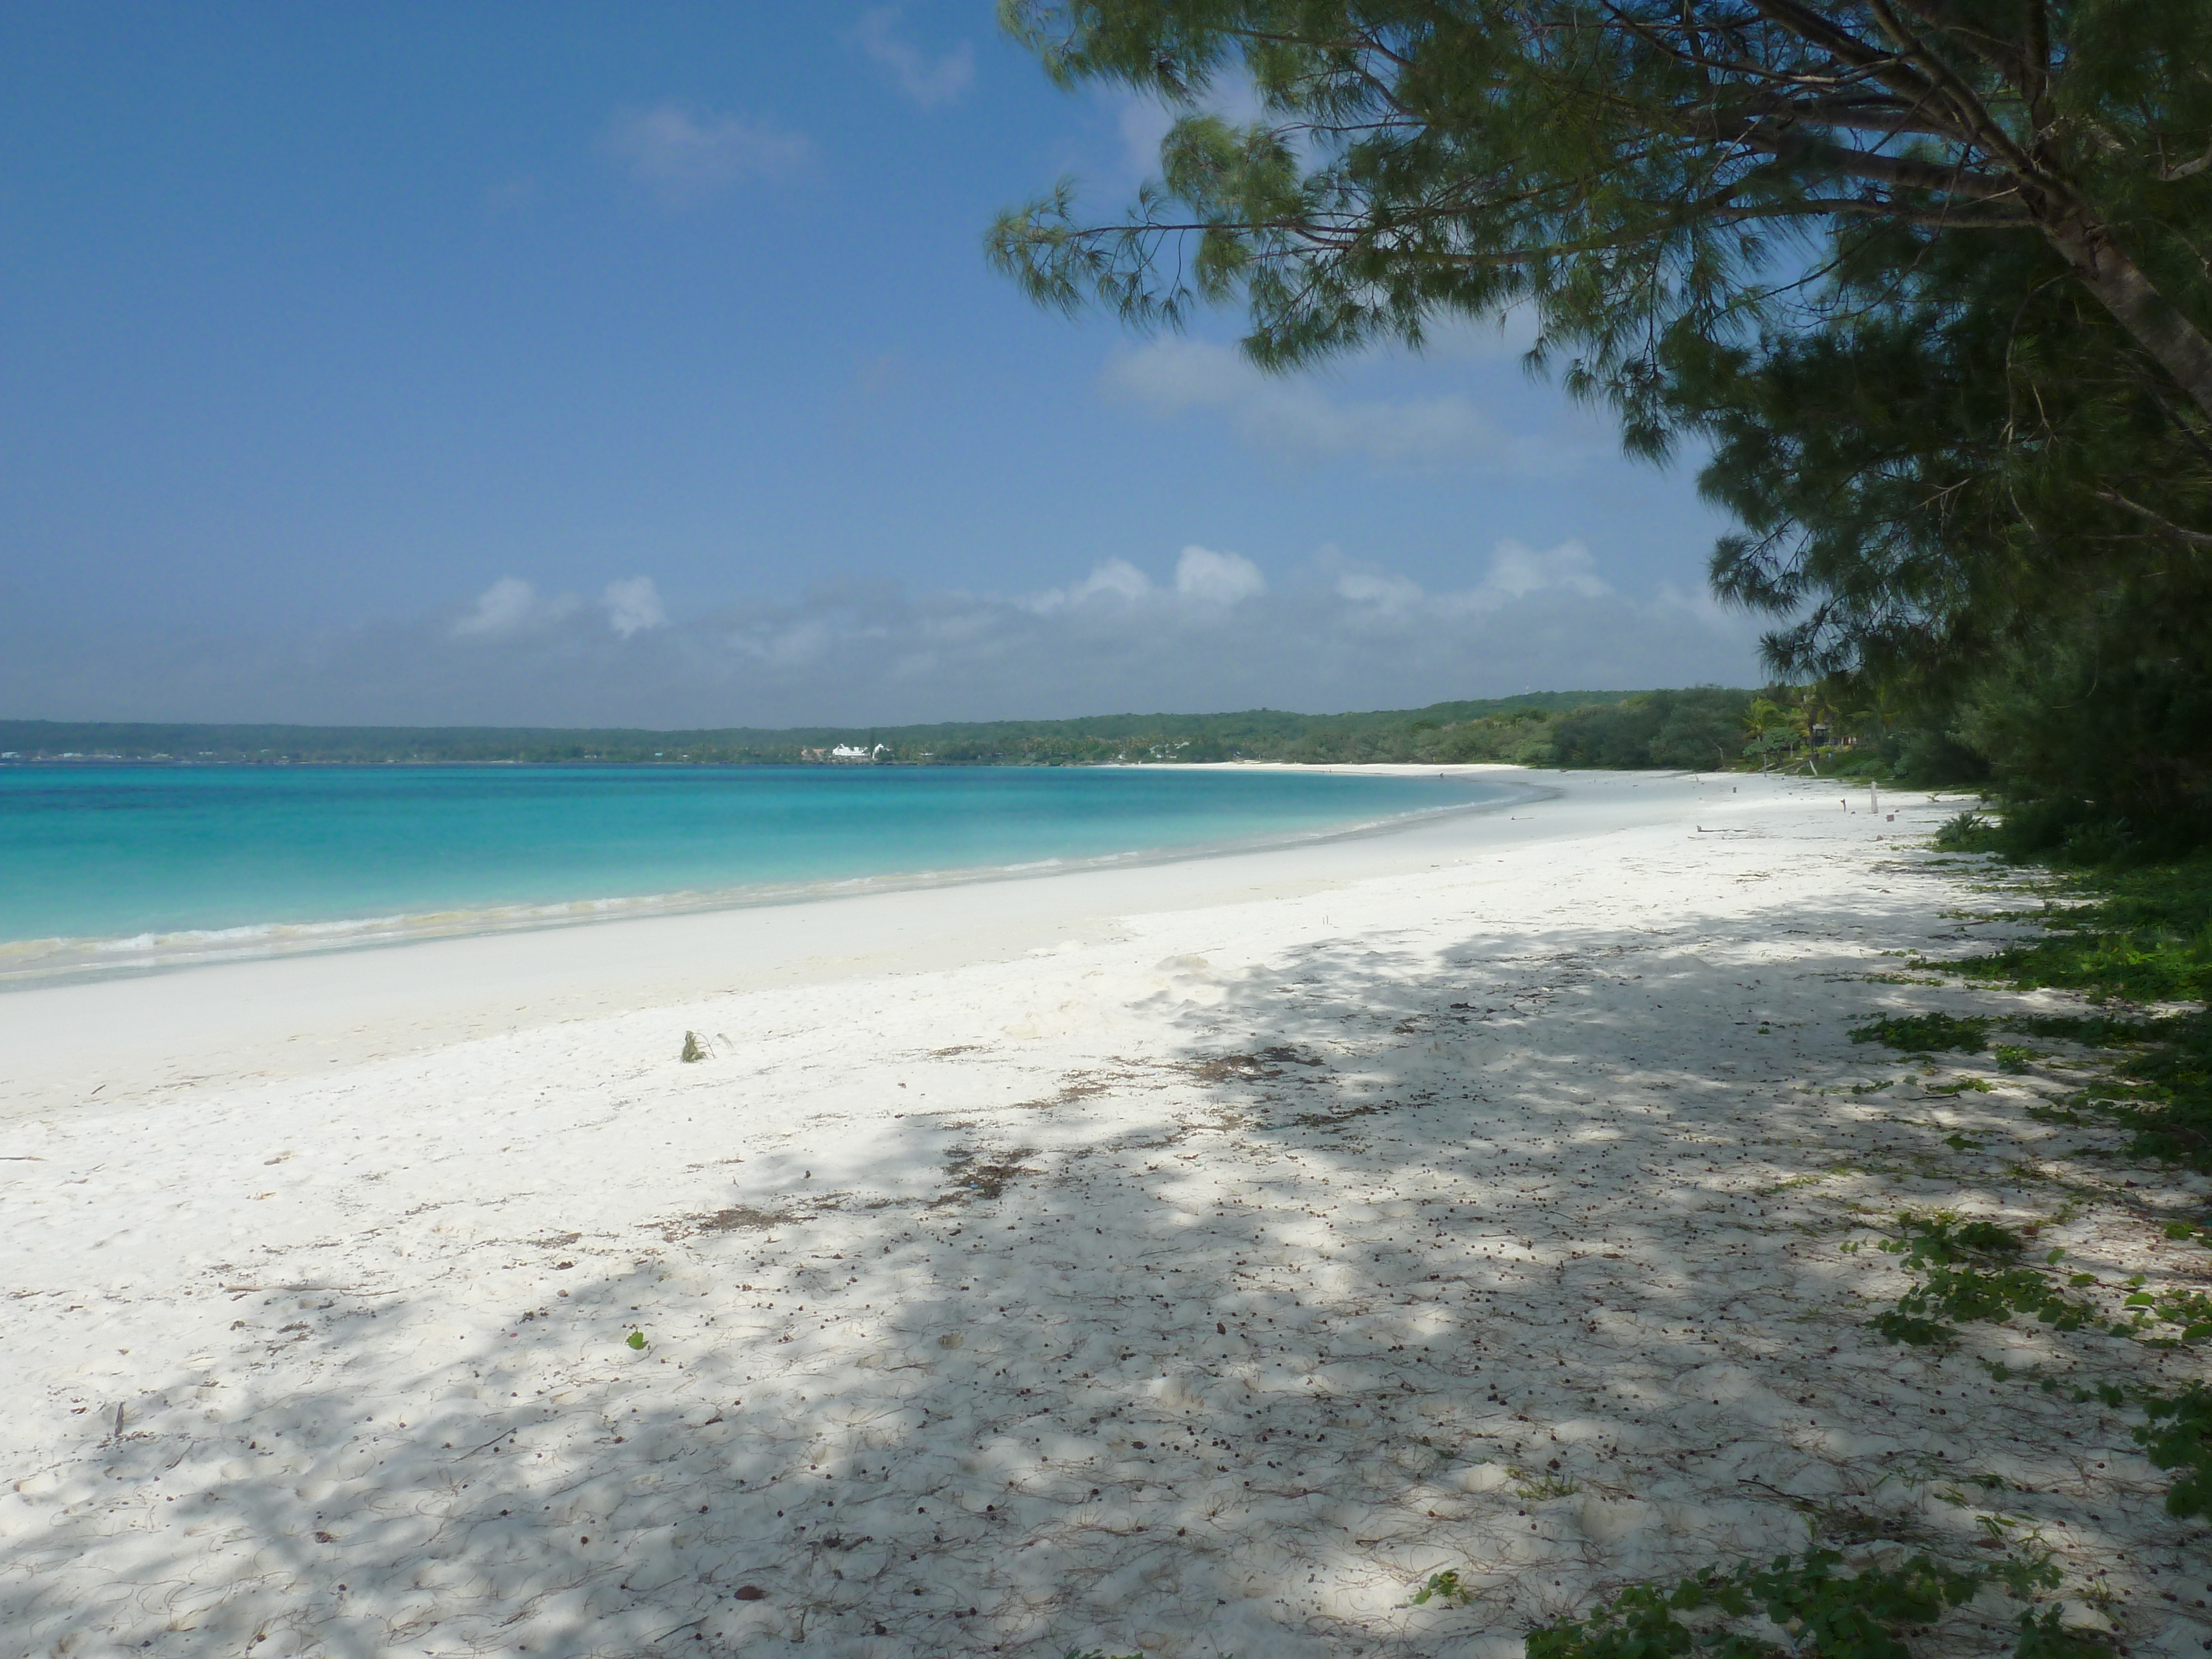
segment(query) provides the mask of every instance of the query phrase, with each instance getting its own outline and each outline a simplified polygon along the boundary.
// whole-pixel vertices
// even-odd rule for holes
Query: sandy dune
[[[2118,1178],[2072,1158],[2098,1137],[2025,1115],[2051,1078],[1986,1075],[1995,1092],[1945,1097],[1844,1029],[1877,1007],[1972,1007],[1970,991],[1869,981],[1901,949],[1957,951],[1991,928],[1942,920],[1973,874],[1919,851],[1940,808],[1905,797],[1891,823],[1821,785],[1547,774],[1558,798],[1376,838],[1137,870],[234,967],[0,997],[0,1209],[9,1297],[0,1403],[0,1649],[32,1655],[1005,1655],[1517,1656],[1522,1632],[1611,1583],[1800,1546],[1824,1513],[1879,1514],[1899,1537],[1978,1538],[1985,1474],[2078,1571],[2105,1570],[2141,1653],[2197,1653],[2212,1615],[2161,1598],[2188,1536],[2119,1422],[1875,1340],[1862,1322],[1899,1284],[1888,1257],[1844,1249],[1907,1203],[2051,1215],[2063,1196],[2018,1172],[2061,1170],[2083,1191]],[[2046,1230],[2085,1262],[2156,1253],[2155,1226],[2100,1210]],[[2008,1613],[1994,1598],[1958,1616],[1943,1652],[1995,1651]],[[1448,1566],[1480,1588],[1474,1606],[1407,1607],[1409,1588]],[[2031,1357],[2036,1335],[1994,1332],[1979,1352]],[[687,1029],[711,1057],[678,1063]]]

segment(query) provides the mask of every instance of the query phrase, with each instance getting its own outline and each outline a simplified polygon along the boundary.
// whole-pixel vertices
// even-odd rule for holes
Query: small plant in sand
[[[680,1055],[681,1061],[684,1063],[698,1063],[708,1058],[707,1050],[701,1042],[696,1032],[687,1030]]]
[[[2173,1242],[2192,1242],[2212,1249],[2212,1230],[2191,1221],[2177,1219],[2166,1223],[2163,1229],[2164,1237]]]
[[[2212,1336],[2212,1295],[2199,1290],[2170,1288],[2155,1291],[2143,1289],[2142,1275],[2136,1275],[2126,1283],[2130,1293],[2122,1305],[2126,1333],[2156,1346],[2191,1345]],[[2122,1326],[2116,1321],[2112,1328],[2118,1331]]]
[[[1647,1583],[1623,1588],[1579,1620],[1557,1621],[1528,1632],[1528,1659],[1654,1659],[1701,1651],[1718,1659],[1779,1659],[1787,1652],[1856,1659],[1911,1659],[1905,1637],[1924,1631],[1994,1582],[2019,1600],[2031,1602],[2058,1583],[2059,1575],[2045,1560],[2011,1560],[1997,1567],[1956,1567],[1919,1554],[1895,1566],[1851,1568],[1835,1550],[1815,1549],[1799,1558],[1778,1557],[1763,1568],[1747,1563],[1727,1573],[1717,1568],[1668,1586]],[[2100,1642],[2059,1627],[2057,1607],[2022,1614],[2015,1659],[2067,1659],[2109,1650]],[[1761,1616],[1790,1633],[1788,1650],[1729,1626]]]
[[[1893,1312],[1876,1316],[1874,1327],[1896,1341],[1922,1344],[1948,1341],[1956,1335],[1954,1325],[1975,1322],[2005,1323],[2015,1314],[2028,1315],[2061,1332],[2097,1328],[2160,1347],[2187,1346],[2212,1337],[2212,1293],[2191,1288],[2148,1289],[2143,1274],[2134,1274],[2115,1287],[2125,1292],[2118,1314],[2108,1319],[2058,1287],[2055,1271],[2066,1252],[2053,1249],[2039,1267],[2021,1261],[2026,1243],[2018,1233],[1988,1221],[1961,1221],[1946,1212],[1922,1217],[1907,1212],[1901,1218],[1901,1236],[1879,1245],[1885,1253],[1903,1255],[1905,1268],[1919,1275]],[[2067,1289],[2093,1288],[2100,1283],[2095,1273],[2075,1271],[2064,1279]],[[2181,1224],[2180,1237],[2192,1236],[2189,1224]]]
[[[2173,1395],[2160,1395],[2138,1389],[2134,1401],[2146,1412],[2147,1422],[2131,1433],[2155,1468],[2182,1472],[2167,1493],[2164,1504],[2170,1514],[2182,1517],[2212,1515],[2212,1389],[2194,1382]]]
[[[634,1328],[624,1340],[625,1345],[634,1351],[642,1352],[647,1346],[647,1341],[641,1330]]]
[[[1942,1051],[1980,1052],[1986,1047],[1986,1031],[1991,1021],[1983,1017],[1956,1018],[1941,1012],[1904,1016],[1883,1016],[1848,1031],[1853,1043],[1876,1042],[1908,1053],[1929,1053]]]
[[[1870,1322],[1893,1342],[1946,1347],[1959,1339],[1959,1325],[1977,1322],[2007,1323],[2014,1315],[2029,1315],[2057,1332],[2100,1331],[2161,1348],[2189,1347],[2212,1336],[2212,1294],[2191,1289],[2148,1290],[2140,1274],[2117,1287],[2128,1292],[2117,1316],[2106,1319],[2090,1304],[2066,1293],[2098,1285],[2093,1273],[2070,1273],[2061,1289],[2055,1272],[2065,1252],[2051,1249],[2039,1267],[2025,1262],[2026,1241],[2017,1232],[1985,1220],[1962,1221],[1948,1213],[1903,1216],[1901,1236],[1880,1245],[1917,1276],[1896,1305]],[[2166,1498],[2167,1511],[2180,1517],[2212,1514],[2212,1388],[2195,1382],[2173,1393],[2130,1384],[2103,1383],[2089,1389],[2066,1387],[2046,1376],[2039,1384],[2046,1393],[2068,1395],[2078,1403],[2097,1401],[2112,1409],[2140,1409],[2145,1419],[2130,1433],[2155,1468],[2179,1473]],[[1980,1363],[1995,1381],[2020,1375],[1986,1359]],[[2032,1650],[2055,1655],[2074,1650],[2046,1646]]]
[[[1962,1093],[1990,1093],[1995,1091],[1990,1085],[1981,1079],[1971,1077],[1957,1077],[1943,1084],[1923,1084],[1923,1091],[1930,1095],[1954,1097]]]
[[[1410,1599],[1412,1606],[1425,1606],[1433,1599],[1457,1605],[1466,1606],[1475,1599],[1476,1592],[1463,1583],[1455,1570],[1446,1570],[1431,1574],[1423,1585],[1413,1592]]]
[[[1879,1333],[1895,1343],[1934,1346],[1954,1340],[1958,1323],[2008,1323],[2014,1315],[2028,1315],[2059,1331],[2078,1330],[2094,1322],[2094,1309],[2064,1294],[2043,1269],[2023,1263],[2026,1240],[2010,1230],[1987,1220],[1963,1220],[1948,1212],[1921,1216],[1908,1212],[1900,1218],[1901,1235],[1880,1244],[1883,1252],[1905,1257],[1903,1265],[1917,1277],[1895,1306],[1870,1322]],[[2054,1266],[2064,1254],[2054,1249],[2046,1259]]]
[[[2106,1383],[2087,1389],[2063,1388],[2057,1381],[2045,1377],[2039,1385],[2048,1394],[2064,1394],[2081,1404],[2094,1400],[2114,1410],[2132,1407],[2143,1411],[2146,1421],[2130,1432],[2152,1464],[2161,1470],[2182,1472],[2166,1494],[2165,1509],[2179,1518],[2212,1515],[2212,1387],[2192,1382],[2171,1395],[2154,1389]],[[1985,1364],[1993,1376],[2020,1376]]]
[[[1517,1482],[1514,1488],[1515,1495],[1524,1501],[1535,1501],[1574,1495],[1581,1490],[1578,1483],[1558,1472],[1560,1467],[1558,1459],[1551,1462],[1548,1473],[1534,1474],[1517,1467],[1509,1467],[1507,1473]]]

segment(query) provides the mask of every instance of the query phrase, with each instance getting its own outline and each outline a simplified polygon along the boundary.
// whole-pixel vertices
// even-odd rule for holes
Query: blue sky
[[[1290,380],[1258,376],[1236,356],[1233,315],[1164,340],[1037,313],[983,264],[980,237],[994,211],[1074,173],[1103,212],[1139,179],[1161,117],[1127,98],[1057,93],[975,3],[894,7],[741,4],[13,7],[0,21],[0,712],[20,717],[721,725],[1034,716],[1158,708],[1382,707],[1553,688],[1752,680],[1751,627],[1702,597],[1701,566],[1718,525],[1688,477],[1623,460],[1607,425],[1522,373],[1511,331],[1451,330],[1423,360],[1389,355]]]

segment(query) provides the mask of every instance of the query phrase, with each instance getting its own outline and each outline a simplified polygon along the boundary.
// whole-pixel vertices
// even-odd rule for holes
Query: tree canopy
[[[1619,410],[1631,451],[1659,459],[1687,435],[1710,452],[1701,486],[1741,524],[1714,551],[1716,591],[1778,621],[1765,644],[1771,666],[1846,703],[1908,704],[1944,744],[1970,743],[2016,780],[2124,817],[2212,819],[2212,6],[2130,0],[1005,0],[1004,19],[1062,83],[1103,80],[1156,95],[1183,111],[1162,144],[1162,172],[1120,218],[1086,220],[1067,182],[992,228],[991,257],[1047,305],[1103,304],[1139,326],[1180,325],[1200,303],[1243,307],[1249,354],[1279,370],[1390,339],[1417,347],[1442,319],[1532,310],[1540,325],[1532,362]],[[1206,106],[1248,82],[1260,117],[1240,125]]]
[[[1679,329],[1710,336],[1755,324],[1871,226],[1907,227],[1926,240],[2027,233],[2043,242],[2197,410],[2212,415],[2212,360],[2200,242],[2189,233],[2212,187],[2212,9],[2127,0],[1002,0],[1002,18],[1060,82],[1115,82],[1186,108],[1162,146],[1163,174],[1119,223],[1084,225],[1066,184],[994,227],[992,253],[1040,300],[1070,307],[1097,297],[1135,320],[1178,320],[1194,299],[1247,302],[1255,356],[1279,366],[1390,336],[1417,343],[1440,312],[1488,315],[1526,301],[1538,309],[1547,351],[1573,354],[1572,374],[1621,398],[1644,442],[1662,441],[1643,398],[1656,350]],[[1260,99],[1263,118],[1240,127],[1197,106],[1210,88],[1241,75]]]

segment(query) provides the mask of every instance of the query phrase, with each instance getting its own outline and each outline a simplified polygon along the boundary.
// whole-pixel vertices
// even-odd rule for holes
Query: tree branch
[[[2007,161],[2024,178],[2037,178],[2040,174],[2033,158],[2022,150],[1991,115],[1978,93],[1899,19],[1887,0],[1866,0],[1869,6],[1893,35],[1905,55],[1920,66],[1934,85],[1940,87],[1982,146]]]
[[[2208,148],[2205,154],[2191,161],[2159,168],[2153,175],[2161,182],[2175,182],[2191,177],[2212,168],[2212,148]]]
[[[2212,546],[2212,534],[2192,530],[2174,522],[2154,510],[2131,499],[2116,490],[2100,489],[2092,492],[2097,499],[2130,512],[2154,525],[2163,536],[2197,546]]]

